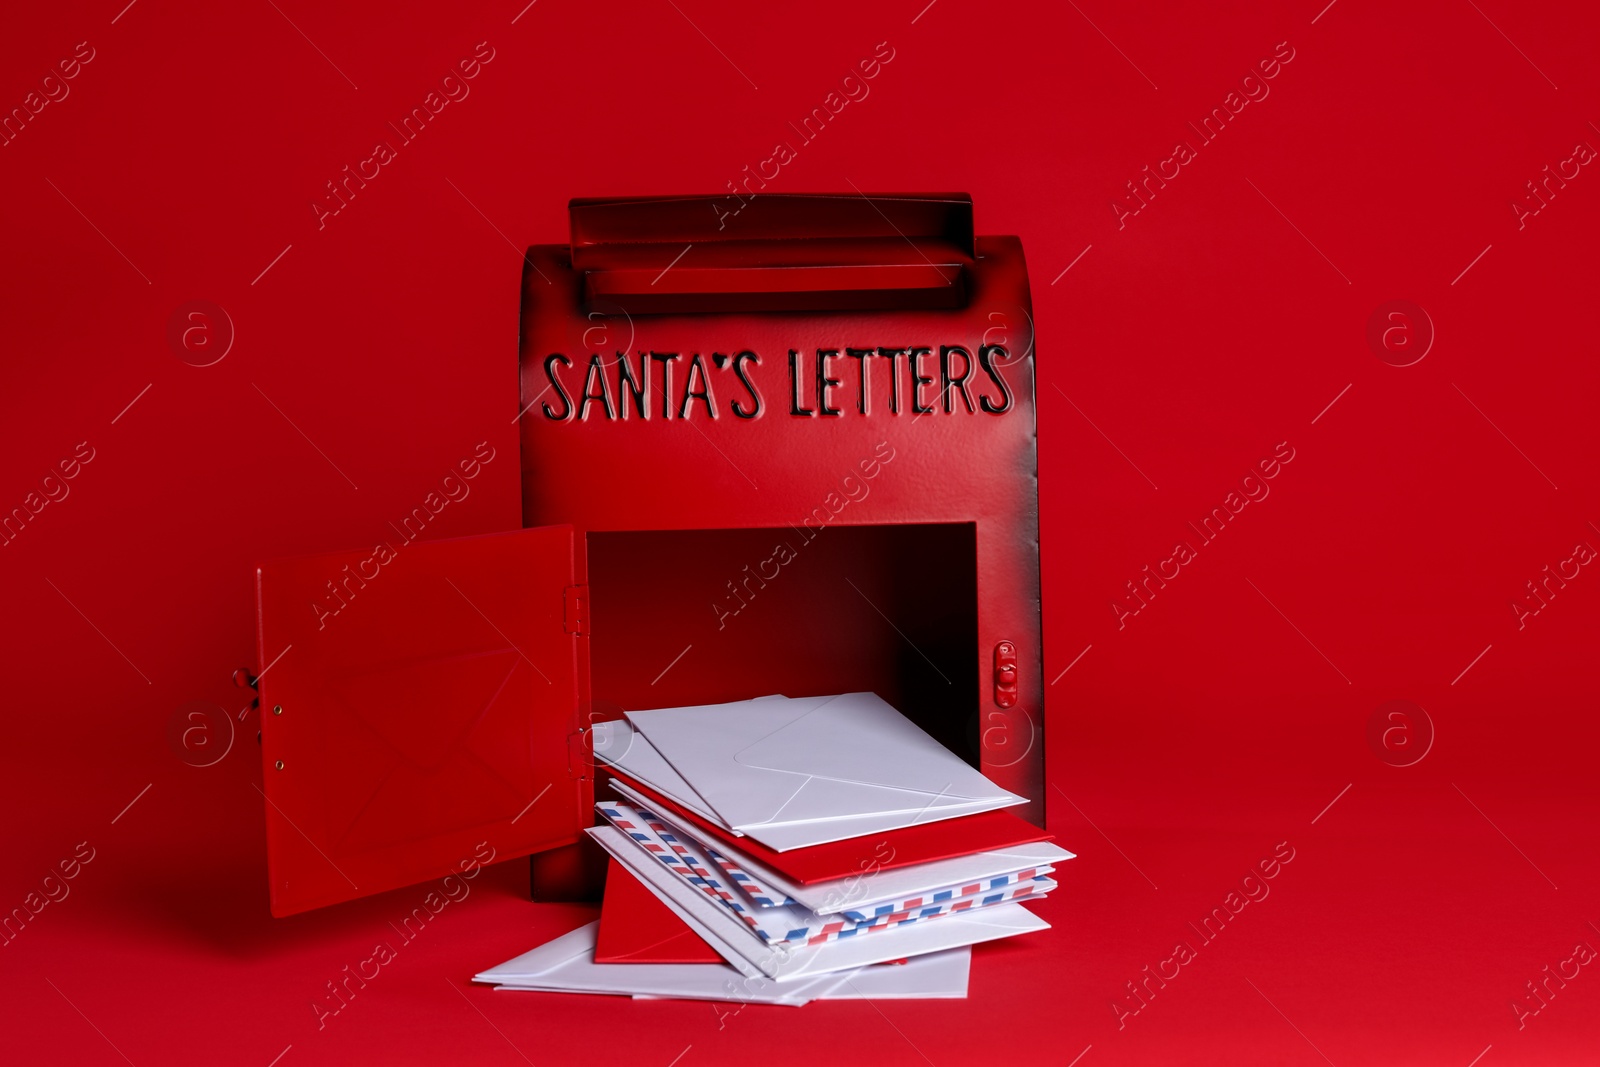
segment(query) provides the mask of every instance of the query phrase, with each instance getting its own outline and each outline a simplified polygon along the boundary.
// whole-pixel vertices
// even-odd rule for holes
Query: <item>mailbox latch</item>
[[[572,585],[564,588],[564,629],[568,634],[587,635],[589,622],[588,589],[587,585]]]
[[[1002,641],[996,645],[994,653],[993,697],[995,705],[1005,710],[1016,704],[1018,692],[1018,671],[1016,646],[1008,641]]]

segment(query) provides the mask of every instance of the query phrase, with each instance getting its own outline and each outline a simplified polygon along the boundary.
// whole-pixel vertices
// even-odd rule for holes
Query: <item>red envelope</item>
[[[809,885],[858,875],[865,871],[898,868],[1053,839],[1053,834],[1004,809],[963,816],[779,853],[748,837],[738,837],[690,812],[612,767],[606,772],[655,803],[674,818],[685,820],[764,866],[800,884]]]
[[[689,928],[671,909],[615,859],[610,859],[608,868],[594,958],[596,963],[644,963],[667,964],[722,963],[722,957]]]

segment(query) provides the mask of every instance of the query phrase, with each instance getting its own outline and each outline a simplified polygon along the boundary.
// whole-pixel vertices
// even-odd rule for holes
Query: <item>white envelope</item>
[[[725,953],[728,948],[781,985],[806,981],[816,976],[1050,928],[1019,904],[1001,904],[942,916],[817,945],[778,949],[767,948],[731,911],[716,904],[666,870],[659,861],[644,853],[624,832],[608,826],[585,831],[693,928],[726,932],[715,941],[707,940],[731,964],[739,964]]]
[[[596,757],[704,819],[737,835],[740,831],[732,830],[634,727],[625,719],[595,723],[592,729],[593,750]]]
[[[971,949],[960,948],[913,959],[902,965],[882,964],[817,977],[806,983],[781,987],[766,977],[747,979],[728,966],[701,964],[597,964],[593,962],[599,922],[593,922],[474,977],[476,981],[494,984],[502,991],[584,992],[633,996],[637,999],[675,998],[799,1006],[811,999],[856,999],[961,998],[967,995]]]
[[[999,788],[874,694],[856,693],[842,696],[758,701],[627,713],[628,719],[701,798],[720,816],[723,823],[781,851],[1024,803],[1026,799]]]

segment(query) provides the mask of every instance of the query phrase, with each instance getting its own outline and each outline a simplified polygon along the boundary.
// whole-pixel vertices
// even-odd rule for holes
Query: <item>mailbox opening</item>
[[[979,666],[975,526],[971,523],[914,524],[611,532],[587,533],[591,686],[595,720],[615,718],[624,710],[717,703],[777,693],[796,697],[872,690],[972,765],[979,766]]]

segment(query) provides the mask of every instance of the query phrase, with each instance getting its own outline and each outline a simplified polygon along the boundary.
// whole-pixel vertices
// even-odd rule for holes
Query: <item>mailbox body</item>
[[[262,679],[262,703],[317,704],[319,686],[443,664],[435,689],[462,672],[478,692],[443,745],[480,764],[512,748],[479,795],[439,763],[405,773],[423,792],[457,782],[449,810],[407,842],[403,815],[371,849],[353,845],[345,822],[323,818],[330,797],[354,812],[376,776],[346,770],[357,785],[329,789],[340,771],[327,728],[291,730],[270,713],[262,720],[274,913],[283,914],[467,867],[479,837],[500,857],[535,853],[535,894],[572,895],[584,879],[576,843],[589,821],[594,772],[586,753],[588,725],[632,709],[872,690],[1005,788],[1032,799],[1019,813],[1044,822],[1043,705],[1032,312],[1022,248],[1015,237],[973,237],[970,199],[943,195],[890,197],[765,196],[744,201],[707,198],[574,201],[572,243],[531,247],[523,269],[519,420],[524,532],[411,546],[412,577],[386,586],[388,630],[375,637],[317,634],[317,662]],[[340,561],[338,556],[262,567],[262,663],[296,635],[272,620],[294,616],[300,589]],[[384,710],[406,686],[389,685],[387,702],[350,716],[415,733],[429,706]],[[316,782],[289,784],[278,760],[315,764]],[[418,762],[391,738],[380,763]],[[417,630],[391,655],[384,643]],[[350,657],[372,661],[352,675]]]

